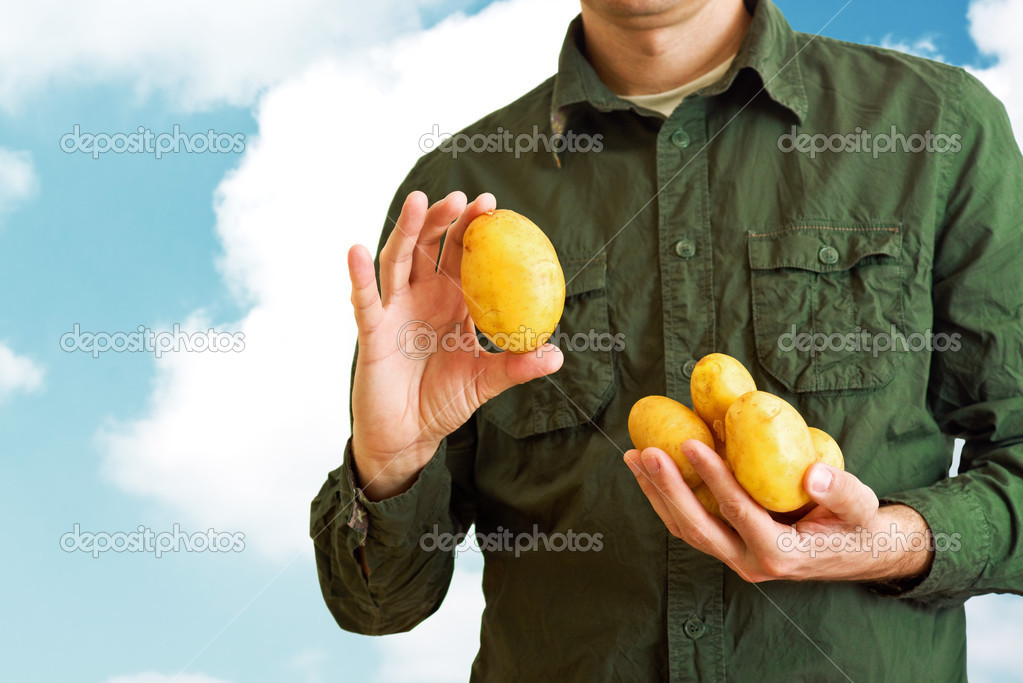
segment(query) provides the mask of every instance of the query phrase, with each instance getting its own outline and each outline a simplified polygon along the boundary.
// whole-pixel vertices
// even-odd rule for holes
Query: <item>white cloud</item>
[[[107,683],[229,683],[223,679],[216,678],[203,674],[186,674],[170,675],[151,672],[144,672],[136,674],[115,676],[108,679]]]
[[[1023,0],[973,0],[969,9],[970,34],[981,53],[993,57],[997,60],[991,67],[980,69],[970,69],[1006,106],[1017,140],[1023,140],[1023,45],[1018,36],[1018,28],[1023,22]]]
[[[0,404],[17,392],[33,393],[41,389],[43,385],[44,371],[39,365],[27,357],[18,355],[5,345],[0,342]]]
[[[329,657],[327,652],[312,648],[308,648],[301,651],[290,660],[289,665],[294,673],[288,678],[295,683],[322,683],[331,677],[325,675],[324,671],[328,665]]]
[[[246,533],[246,547],[281,560],[307,547],[308,505],[329,470],[339,465],[348,430],[348,386],[355,337],[345,260],[346,249],[356,241],[374,247],[393,193],[419,154],[418,139],[435,125],[452,132],[521,95],[555,72],[560,41],[577,7],[571,0],[517,0],[496,4],[473,17],[454,16],[429,31],[405,37],[374,50],[358,61],[325,61],[269,91],[258,106],[259,134],[248,146],[239,168],[223,180],[216,195],[217,232],[223,244],[222,273],[232,292],[252,309],[239,321],[214,321],[218,330],[245,332],[245,351],[226,354],[176,353],[157,360],[155,385],[145,417],[106,426],[99,435],[107,474],[126,490],[162,501],[185,523]],[[188,324],[201,329],[211,323],[198,312]]]
[[[459,683],[468,680],[472,662],[478,650],[480,619],[484,606],[482,590],[482,562],[478,555],[467,553],[459,556],[448,594],[437,612],[410,632],[380,638],[377,646],[380,653],[381,667],[377,675],[376,683]]]
[[[987,595],[970,599],[967,603],[968,676],[971,681],[998,681],[1019,680],[1019,660],[1020,626],[1023,622],[1023,597],[1008,595]]]
[[[887,34],[882,40],[880,46],[886,48],[896,50],[920,57],[940,61],[944,61],[944,57],[939,51],[932,36],[926,36],[919,38],[911,43],[905,40],[897,39],[891,34]]]
[[[330,0],[295,0],[285,3],[251,3],[244,0],[182,0],[172,6],[128,0],[98,0],[87,3],[68,3],[61,0],[38,0],[27,3],[6,3],[0,29],[0,103],[9,109],[23,105],[26,97],[47,87],[103,82],[131,84],[141,95],[160,90],[172,104],[188,109],[218,104],[249,105],[260,91],[278,83],[324,56],[352,53],[365,47],[368,41],[420,28],[420,13],[452,5],[452,0],[414,0],[410,2],[361,3]]]
[[[18,203],[33,197],[38,189],[38,181],[31,155],[25,151],[13,151],[0,147],[0,219]]]

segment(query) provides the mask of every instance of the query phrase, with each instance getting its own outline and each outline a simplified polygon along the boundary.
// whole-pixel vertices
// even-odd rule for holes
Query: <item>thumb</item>
[[[810,466],[804,477],[804,487],[814,501],[840,518],[850,523],[867,522],[876,514],[878,507],[878,499],[873,490],[850,473],[827,464],[817,463]]]
[[[478,389],[481,400],[485,402],[511,387],[555,372],[562,366],[564,358],[563,353],[554,345],[547,343],[533,351],[526,353],[517,353],[505,352],[487,355],[482,358],[484,362],[484,371],[479,380]]]

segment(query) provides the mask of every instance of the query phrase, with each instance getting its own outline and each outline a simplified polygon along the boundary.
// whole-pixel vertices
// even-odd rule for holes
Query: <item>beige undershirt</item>
[[[643,107],[657,112],[668,118],[685,97],[718,81],[727,71],[736,56],[732,55],[710,71],[694,80],[679,87],[662,93],[628,96],[618,95],[623,99]]]

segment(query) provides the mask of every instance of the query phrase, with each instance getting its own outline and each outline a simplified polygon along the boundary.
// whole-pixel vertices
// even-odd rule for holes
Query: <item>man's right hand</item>
[[[460,274],[464,231],[474,218],[496,207],[491,194],[482,194],[466,207],[466,195],[456,191],[428,208],[426,195],[417,191],[407,197],[395,227],[380,253],[380,288],[378,292],[372,258],[364,246],[353,246],[348,255],[359,347],[351,399],[353,415],[352,447],[357,478],[368,498],[379,501],[407,490],[436,451],[442,439],[466,422],[480,405],[511,386],[554,372],[562,366],[562,353],[549,343],[531,354],[487,353],[478,345],[461,289]],[[459,343],[440,344],[445,335],[458,335]],[[446,234],[442,252],[439,245]]]

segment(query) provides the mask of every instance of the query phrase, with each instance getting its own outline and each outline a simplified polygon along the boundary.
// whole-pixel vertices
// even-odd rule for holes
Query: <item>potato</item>
[[[828,464],[840,469],[844,470],[844,458],[840,448],[835,440],[828,434],[822,430],[814,427],[809,427],[809,431],[817,458],[817,462]]]
[[[756,390],[756,385],[751,375],[739,361],[725,354],[713,353],[703,357],[696,365],[691,377],[691,397],[695,411],[714,432],[719,441],[725,440],[724,419],[729,408],[734,401],[745,393]]]
[[[544,233],[527,218],[511,210],[496,210],[479,216],[470,223],[464,235],[461,269],[461,282],[466,305],[474,324],[499,348],[516,353],[530,352],[543,345],[553,333],[562,315],[565,298],[565,278],[553,245]]]
[[[636,402],[630,412],[628,420],[629,434],[636,449],[642,450],[649,447],[656,447],[662,449],[674,460],[687,484],[691,487],[696,487],[702,481],[682,451],[682,444],[689,439],[696,439],[714,449],[714,441],[710,430],[702,420],[686,406],[665,396],[652,395],[643,398]]]
[[[714,496],[705,483],[701,483],[692,489],[698,500],[708,512],[722,520],[727,522],[721,514],[717,499]]]
[[[797,410],[781,398],[762,391],[752,391],[738,398],[726,413],[725,426],[728,462],[736,479],[752,498],[768,510],[779,512],[789,512],[797,510],[811,500],[803,486],[803,479],[806,469],[818,459],[808,427]]]

